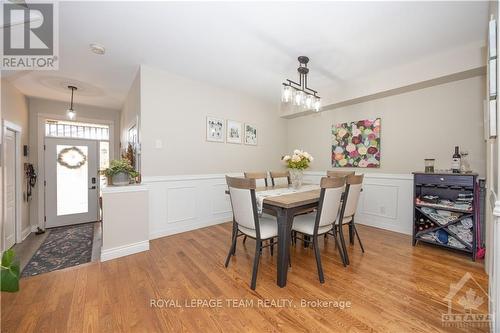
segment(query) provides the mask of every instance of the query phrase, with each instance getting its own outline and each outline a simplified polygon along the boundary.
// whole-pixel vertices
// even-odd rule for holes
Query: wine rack
[[[469,173],[464,174],[458,173],[428,173],[414,172],[413,223],[413,247],[420,242],[431,244],[444,248],[455,250],[470,255],[472,260],[476,260],[477,242],[477,219],[479,215],[479,192],[477,180],[477,174]]]

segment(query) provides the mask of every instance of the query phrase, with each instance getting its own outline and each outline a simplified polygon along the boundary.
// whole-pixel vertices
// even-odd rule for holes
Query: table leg
[[[279,287],[285,287],[286,285],[288,267],[289,263],[289,255],[290,239],[291,229],[293,221],[293,213],[286,209],[279,209],[277,216],[278,230],[278,240],[277,271],[277,283]]]

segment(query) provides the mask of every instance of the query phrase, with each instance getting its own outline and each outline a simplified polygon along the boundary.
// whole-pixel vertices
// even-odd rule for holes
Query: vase
[[[292,186],[294,189],[298,189],[302,186],[303,178],[303,170],[299,169],[290,169],[290,175]]]
[[[130,183],[130,176],[129,174],[124,172],[121,172],[112,176],[112,184],[116,186],[120,186],[129,185]]]

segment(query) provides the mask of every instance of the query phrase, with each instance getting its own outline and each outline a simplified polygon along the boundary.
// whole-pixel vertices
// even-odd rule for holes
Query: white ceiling
[[[120,108],[140,64],[158,67],[168,71],[275,102],[280,99],[280,84],[285,78],[296,79],[297,56],[306,55],[311,58],[310,65],[309,86],[324,94],[329,90],[364,75],[415,61],[421,58],[466,44],[484,40],[486,36],[489,2],[469,2],[235,2],[182,2],[61,2],[59,7],[60,41],[60,67],[57,71],[3,73],[26,95],[66,101],[70,98],[66,84],[73,81],[81,88],[75,98],[75,102],[112,108]],[[100,56],[88,51],[91,42],[102,43],[106,48],[106,55]]]

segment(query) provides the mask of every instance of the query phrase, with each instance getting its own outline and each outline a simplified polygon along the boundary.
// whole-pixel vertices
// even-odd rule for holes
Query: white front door
[[[6,217],[4,227],[4,249],[8,249],[14,245],[16,240],[15,238],[16,228],[16,216],[17,212],[16,201],[17,194],[16,189],[16,162],[17,158],[16,153],[16,133],[6,128],[4,137],[5,141],[5,179],[4,177],[6,191],[5,195],[6,203]]]
[[[45,187],[46,207],[45,224],[46,228],[89,222],[98,221],[98,197],[99,189],[97,141],[65,138],[45,138]]]

